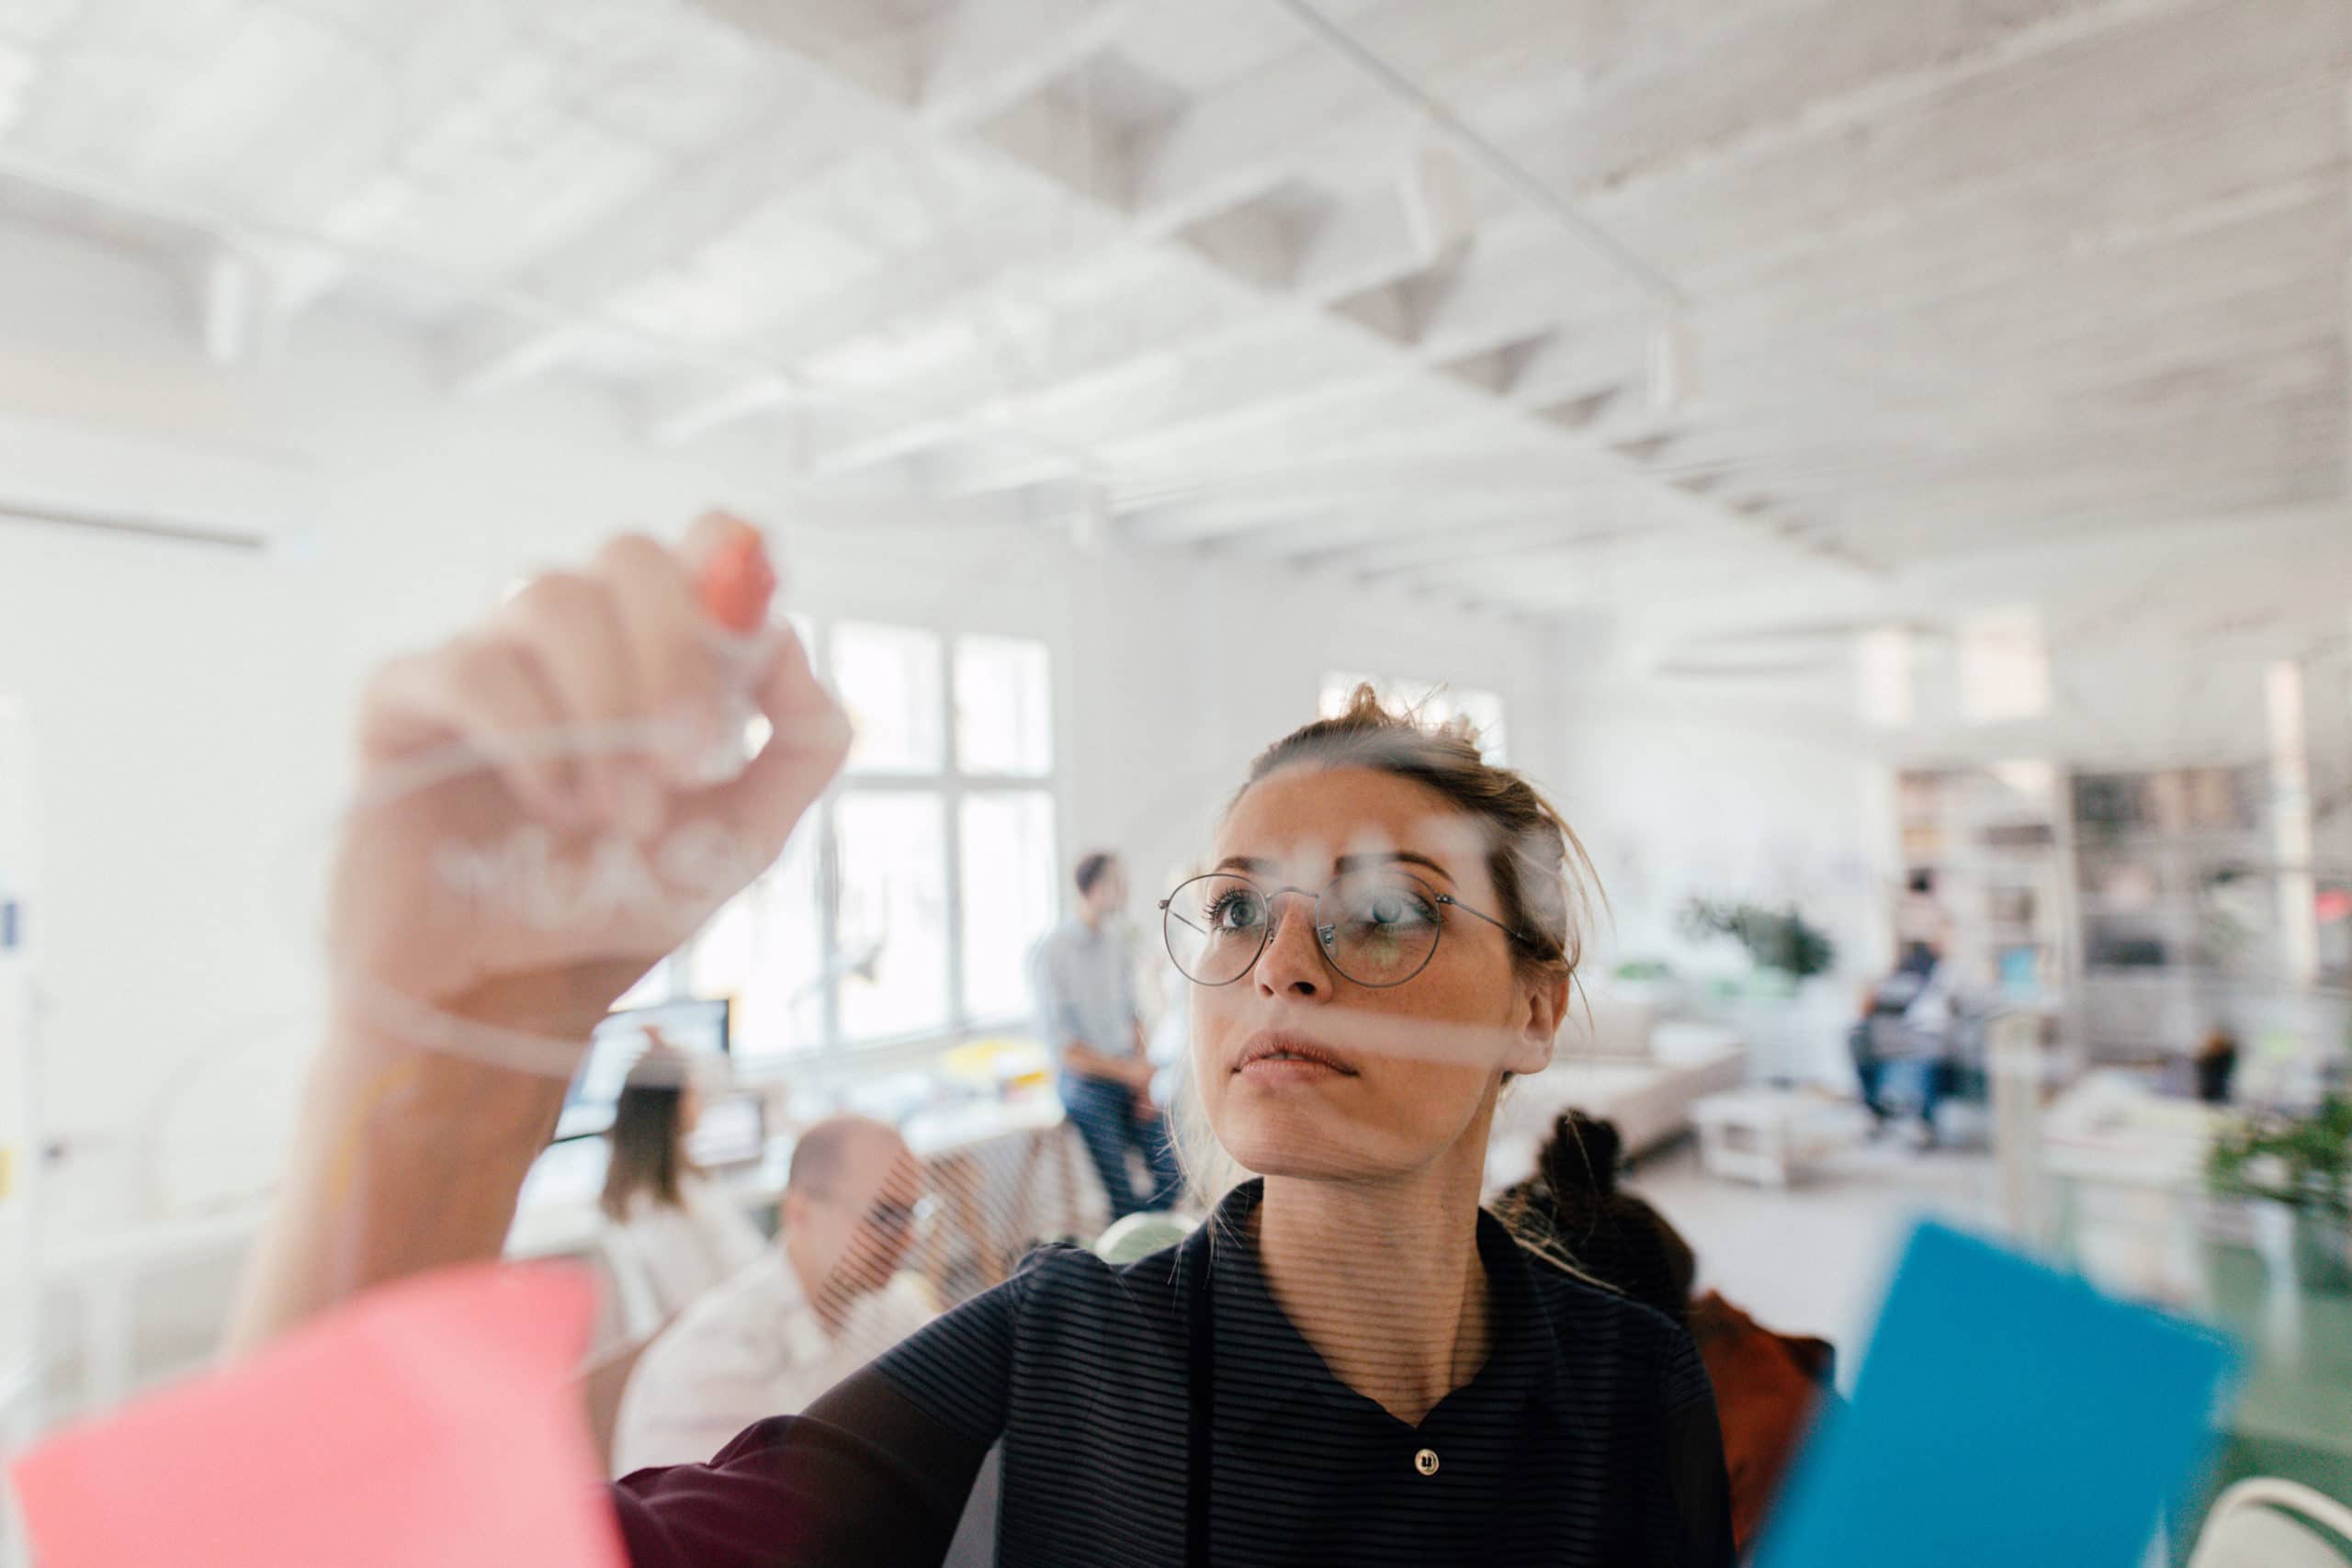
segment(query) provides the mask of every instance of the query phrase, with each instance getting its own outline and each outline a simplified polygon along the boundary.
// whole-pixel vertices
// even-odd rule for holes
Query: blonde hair
[[[1249,789],[1279,771],[1300,766],[1367,768],[1420,784],[1488,830],[1487,865],[1519,971],[1531,980],[1576,982],[1584,932],[1600,884],[1582,843],[1559,810],[1522,774],[1487,761],[1468,720],[1457,717],[1435,728],[1422,725],[1413,714],[1388,710],[1369,684],[1357,686],[1341,714],[1303,726],[1260,753],[1227,809],[1227,816]],[[1192,1054],[1188,1049],[1170,1111],[1172,1143],[1194,1200],[1212,1207],[1249,1175],[1218,1144],[1193,1079]]]

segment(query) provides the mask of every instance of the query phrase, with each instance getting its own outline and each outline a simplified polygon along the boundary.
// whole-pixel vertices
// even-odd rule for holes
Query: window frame
[[[1014,632],[925,626],[856,615],[825,618],[793,616],[817,677],[831,682],[833,631],[843,623],[919,632],[936,639],[943,739],[941,768],[935,773],[842,770],[811,806],[794,832],[816,834],[816,908],[820,992],[819,1040],[816,1044],[784,1053],[736,1058],[737,1077],[747,1081],[785,1074],[802,1065],[833,1066],[863,1056],[887,1055],[929,1043],[947,1044],[1023,1024],[1023,1013],[977,1015],[967,1006],[963,807],[969,796],[1040,795],[1047,803],[1049,878],[1057,886],[1067,807],[1059,716],[1059,660],[1050,639]],[[939,1027],[854,1040],[844,1037],[842,1020],[840,930],[842,872],[837,807],[842,795],[919,795],[940,800],[944,818],[946,1019]],[[967,773],[963,766],[956,681],[958,651],[967,640],[1028,641],[1045,649],[1046,707],[1049,736],[1044,773]],[[664,996],[686,996],[694,953],[708,924],[655,967],[665,976]]]

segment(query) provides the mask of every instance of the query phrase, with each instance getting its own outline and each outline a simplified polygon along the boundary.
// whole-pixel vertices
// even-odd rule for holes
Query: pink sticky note
[[[42,1568],[253,1568],[253,1564],[333,1564],[336,1568],[505,1568],[523,1562],[621,1568],[625,1561],[572,1380],[594,1315],[593,1284],[571,1268],[489,1266],[452,1269],[379,1290],[246,1360],[63,1432],[27,1453],[12,1467],[29,1535]]]

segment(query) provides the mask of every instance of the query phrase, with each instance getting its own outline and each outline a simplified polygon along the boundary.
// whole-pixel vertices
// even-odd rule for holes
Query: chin
[[[1257,1176],[1312,1179],[1352,1179],[1395,1174],[1424,1162],[1428,1155],[1395,1146],[1410,1141],[1309,1106],[1228,1107],[1228,1114],[1217,1130],[1219,1143],[1238,1164]]]

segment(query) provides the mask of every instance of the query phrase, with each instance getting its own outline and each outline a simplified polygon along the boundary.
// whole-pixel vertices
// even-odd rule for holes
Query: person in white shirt
[[[932,1319],[935,1307],[918,1280],[899,1274],[923,1197],[923,1171],[895,1131],[880,1122],[843,1115],[809,1127],[795,1145],[785,1195],[779,1245],[685,1311],[645,1351],[623,1393],[615,1436],[615,1474],[653,1466],[707,1461],[743,1428],[769,1416],[796,1414],[836,1382]]]
[[[632,1339],[649,1335],[768,1251],[766,1240],[750,1216],[703,1179],[684,1148],[698,1117],[699,1096],[686,1058],[654,1035],[654,1044],[632,1068],[618,1098],[609,1138],[610,1156],[600,1205],[608,1223],[602,1244],[613,1274],[625,1329]]]

